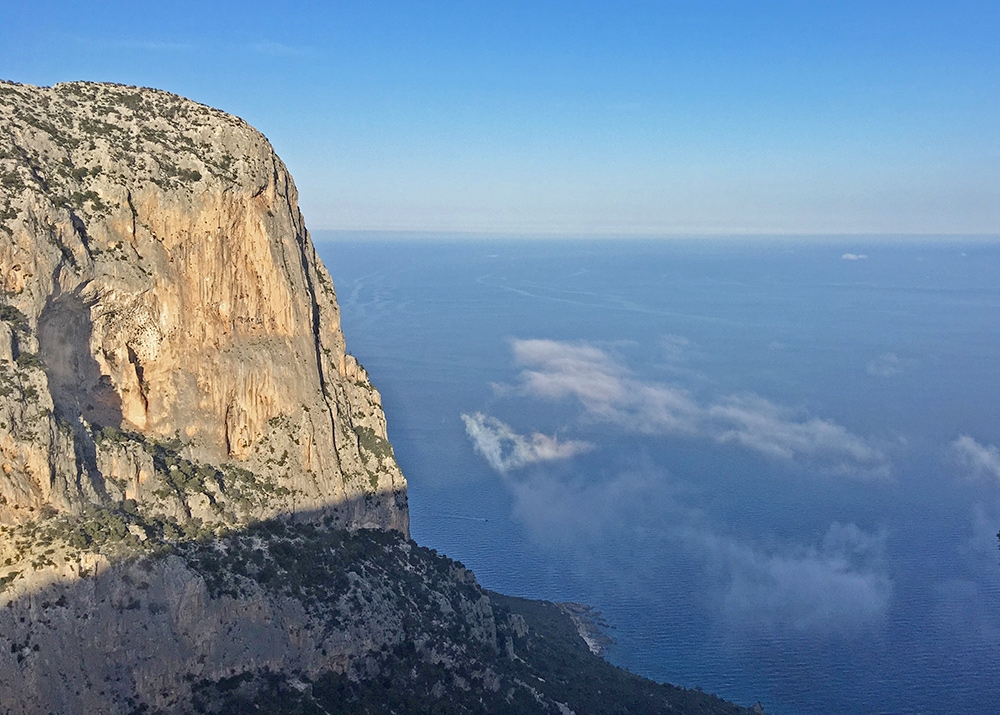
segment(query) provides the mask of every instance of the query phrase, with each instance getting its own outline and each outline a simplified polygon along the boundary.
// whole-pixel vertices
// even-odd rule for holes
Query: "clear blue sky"
[[[3,0],[0,4],[0,77],[37,85],[84,78],[160,87],[237,114],[265,132],[293,172],[312,229],[389,229],[525,232],[810,233],[876,232],[996,234],[1000,224],[1000,2],[836,1],[544,2],[250,2],[92,3]]]

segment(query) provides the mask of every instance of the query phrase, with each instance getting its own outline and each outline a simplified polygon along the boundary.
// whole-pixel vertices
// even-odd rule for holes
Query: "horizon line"
[[[362,240],[406,239],[411,240],[492,240],[501,239],[534,240],[755,240],[805,240],[821,242],[843,240],[878,240],[884,242],[968,242],[985,243],[1000,242],[1000,233],[886,232],[832,232],[826,233],[796,232],[620,232],[524,231],[391,229],[358,229],[319,228],[308,230],[316,241],[322,240],[319,234]]]

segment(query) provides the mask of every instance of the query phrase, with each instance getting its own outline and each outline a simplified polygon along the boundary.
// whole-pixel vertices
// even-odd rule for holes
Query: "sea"
[[[603,656],[645,677],[706,691],[748,706],[760,702],[769,715],[875,713],[1000,713],[1000,241],[893,237],[561,238],[429,236],[316,232],[313,239],[335,282],[348,349],[365,366],[382,396],[391,442],[409,485],[412,537],[468,566],[486,588],[522,597],[586,603],[599,611],[613,642]]]

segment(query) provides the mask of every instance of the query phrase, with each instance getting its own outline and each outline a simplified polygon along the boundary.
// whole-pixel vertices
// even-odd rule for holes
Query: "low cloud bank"
[[[830,526],[821,545],[769,552],[727,539],[708,537],[705,547],[718,559],[729,578],[723,597],[723,613],[732,620],[763,628],[814,631],[854,630],[876,624],[885,616],[892,600],[893,584],[881,568],[885,534],[869,534],[852,523],[844,524],[835,522]]]
[[[706,590],[701,600],[717,604],[716,615],[734,629],[848,634],[872,627],[885,617],[893,598],[893,583],[883,567],[884,533],[868,533],[852,523],[833,523],[818,543],[759,543],[735,536],[685,500],[690,486],[675,481],[667,472],[649,463],[611,473],[558,469],[521,469],[526,466],[567,459],[595,448],[594,444],[539,434],[523,435],[496,418],[478,412],[461,416],[476,451],[498,472],[514,498],[514,515],[542,545],[572,554],[588,574],[596,567],[619,573],[618,549],[630,549],[629,571],[618,574],[654,604],[664,588],[679,588],[663,559],[670,558]],[[610,352],[595,345],[547,340],[515,340],[510,344],[520,372],[514,385],[500,386],[498,394],[540,400],[577,402],[585,421],[615,428],[622,433],[686,437],[736,445],[767,457],[818,471],[861,478],[889,476],[890,460],[877,446],[835,422],[785,408],[754,394],[737,394],[705,400],[678,386],[638,378]],[[669,358],[683,360],[691,343],[672,337],[667,345]],[[986,451],[1000,476],[1000,455]]]
[[[992,445],[984,445],[967,435],[962,435],[951,443],[953,453],[959,465],[968,477],[979,479],[990,479],[1000,481],[1000,449]]]
[[[461,415],[467,432],[476,450],[494,470],[503,473],[534,463],[565,459],[591,450],[594,446],[586,442],[574,440],[564,441],[537,432],[528,437],[518,434],[507,424],[497,419],[477,412],[470,415],[465,414]]]
[[[707,577],[699,583],[706,591],[700,601],[715,604],[717,616],[735,631],[793,632],[850,635],[877,625],[888,614],[895,586],[884,570],[883,555],[886,533],[869,533],[852,523],[832,523],[819,544],[772,544],[765,546],[732,536],[708,521],[704,513],[684,501],[685,488],[663,471],[646,465],[609,475],[552,474],[547,469],[504,475],[504,482],[514,497],[514,514],[541,545],[573,554],[588,574],[598,567],[618,574],[633,596],[657,605],[664,590],[681,587],[663,561],[680,557]],[[631,554],[625,571],[617,556],[606,549],[608,543]]]
[[[889,477],[891,465],[887,455],[877,446],[834,422],[798,413],[752,394],[726,396],[707,403],[700,401],[685,389],[666,384],[638,379],[604,350],[588,344],[535,339],[512,341],[512,349],[516,363],[522,367],[517,388],[521,395],[550,400],[576,399],[589,419],[614,425],[633,433],[700,437],[738,445],[774,459],[792,462],[801,461],[826,472],[862,478]]]

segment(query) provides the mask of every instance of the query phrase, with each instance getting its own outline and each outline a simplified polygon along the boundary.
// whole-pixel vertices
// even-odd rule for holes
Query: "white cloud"
[[[553,473],[545,469],[514,475],[504,474],[504,483],[514,497],[514,514],[540,544],[572,554],[588,575],[602,568],[614,573],[633,597],[656,605],[674,577],[663,566],[666,554],[701,572],[704,578],[695,580],[706,590],[696,599],[714,605],[718,616],[733,630],[784,630],[850,634],[877,624],[885,615],[892,601],[893,583],[883,570],[884,533],[871,534],[852,524],[832,523],[819,545],[773,544],[766,547],[722,533],[701,511],[681,501],[686,490],[661,470],[640,467],[611,474]],[[622,548],[630,549],[629,569],[624,570],[616,554]]]
[[[694,433],[702,410],[686,391],[666,385],[639,381],[630,377],[628,371],[601,349],[584,344],[576,344],[547,340],[516,340],[511,344],[516,363],[527,367],[520,373],[521,393],[534,397],[554,400],[573,398],[579,400],[589,417],[599,421],[610,422],[638,433]]]
[[[867,368],[868,375],[879,377],[892,377],[898,375],[902,368],[901,362],[897,355],[891,352],[884,353],[868,363]]]
[[[699,401],[687,390],[664,383],[635,379],[626,368],[605,351],[591,345],[547,340],[514,340],[511,345],[516,363],[522,366],[518,391],[524,395],[547,400],[577,399],[588,419],[612,424],[634,433],[700,437],[738,445],[776,459],[788,461],[803,461],[829,472],[866,478],[889,476],[890,462],[882,450],[833,421],[797,414],[752,394],[726,396],[707,403]]]
[[[844,253],[841,257],[844,260],[855,261],[860,260],[864,260],[869,257],[865,254]]]
[[[714,422],[707,430],[713,437],[722,442],[733,442],[777,459],[788,460],[805,459],[824,467],[831,472],[869,476],[888,476],[888,463],[883,453],[839,424],[818,418],[796,419],[790,411],[754,395],[726,397],[705,410]]]
[[[968,475],[975,478],[1000,480],[1000,449],[992,445],[982,445],[968,435],[962,435],[951,443],[952,450],[959,464]]]
[[[591,450],[594,446],[581,440],[561,441],[554,437],[535,433],[529,438],[516,433],[504,422],[477,412],[471,415],[461,414],[467,433],[472,440],[475,448],[495,470],[502,473],[534,463],[548,461],[566,459]]]
[[[684,502],[687,489],[661,470],[647,464],[610,474],[589,472],[589,467],[571,470],[547,469],[519,470],[524,465],[571,457],[593,448],[591,444],[536,434],[524,437],[497,419],[477,413],[462,416],[475,448],[500,475],[514,498],[514,514],[541,544],[573,554],[583,573],[593,574],[595,569],[621,570],[616,554],[624,543],[643,557],[633,559],[630,572],[617,574],[640,597],[654,604],[674,577],[663,566],[666,553],[706,590],[697,599],[717,605],[717,615],[735,630],[754,629],[849,634],[881,622],[891,604],[894,585],[885,572],[882,557],[886,535],[868,533],[854,524],[833,523],[818,544],[759,542],[729,534],[698,509]],[[542,340],[515,340],[510,346],[521,370],[517,383],[497,393],[580,404],[584,419],[636,434],[671,435],[737,445],[776,460],[800,463],[818,471],[865,477],[889,475],[889,460],[877,446],[834,422],[791,410],[749,393],[705,400],[678,386],[636,378],[610,351],[590,344]],[[684,341],[670,339],[665,344],[686,350]]]
[[[881,565],[885,534],[868,534],[853,524],[835,523],[829,527],[821,546],[774,552],[765,552],[731,539],[724,539],[708,535],[704,545],[720,562],[729,579],[723,594],[723,614],[738,623],[772,629],[813,630],[837,630],[872,625],[883,618],[891,602],[894,584],[884,573]]]
[[[524,370],[520,375],[525,391],[535,396],[553,399],[575,396],[586,405],[609,404],[627,400],[625,377],[625,371],[600,349],[582,344],[574,345],[555,340],[513,340],[512,347],[516,363],[537,368]]]

